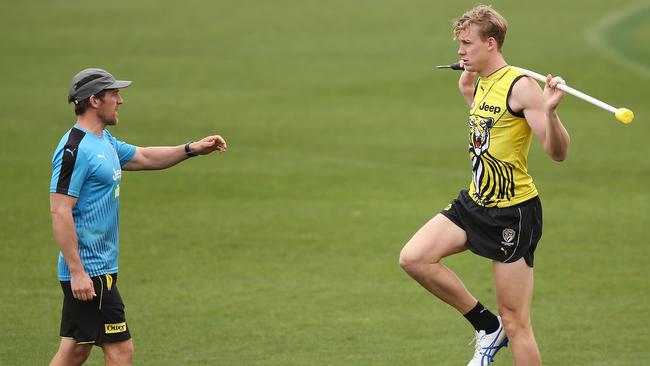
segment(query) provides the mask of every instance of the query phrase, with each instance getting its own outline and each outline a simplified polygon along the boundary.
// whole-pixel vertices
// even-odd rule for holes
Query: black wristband
[[[184,148],[186,156],[190,157],[194,157],[198,155],[196,154],[191,152],[190,148],[190,144],[194,142],[195,141],[191,141],[187,143],[186,143]]]

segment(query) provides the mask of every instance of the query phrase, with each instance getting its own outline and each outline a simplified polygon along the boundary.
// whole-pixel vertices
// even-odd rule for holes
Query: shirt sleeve
[[[52,166],[53,170],[50,185],[50,192],[63,194],[78,198],[81,191],[82,186],[88,175],[89,169],[88,158],[77,148],[73,148],[65,144],[63,147],[56,150],[53,157]]]
[[[120,140],[115,139],[115,143],[116,151],[118,155],[120,161],[120,165],[123,166],[127,163],[132,159],[136,152],[136,146],[132,145]]]
[[[127,143],[123,141],[117,139],[113,136],[106,130],[104,130],[104,133],[114,147],[120,161],[120,165],[123,166],[127,163],[132,159],[136,152],[136,146]]]

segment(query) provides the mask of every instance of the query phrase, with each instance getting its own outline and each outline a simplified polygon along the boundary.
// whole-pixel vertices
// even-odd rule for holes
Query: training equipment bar
[[[624,108],[616,108],[595,98],[592,97],[565,84],[558,84],[557,88],[565,92],[606,110],[614,114],[617,120],[625,124],[631,123],[634,118],[634,114],[631,110]],[[546,77],[533,71],[513,66],[513,67],[522,73],[539,81],[544,82],[546,81]],[[446,68],[456,70],[463,70],[459,63],[437,66],[438,69],[444,69]]]

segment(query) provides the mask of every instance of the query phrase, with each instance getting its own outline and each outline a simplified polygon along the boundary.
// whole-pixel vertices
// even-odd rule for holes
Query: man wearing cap
[[[54,153],[52,162],[53,172],[50,185],[50,202],[54,236],[60,248],[58,263],[58,275],[64,295],[60,334],[62,338],[59,349],[50,365],[82,365],[89,356],[93,345],[102,346],[106,365],[131,365],[133,346],[125,316],[124,305],[117,287],[118,259],[118,217],[120,186],[122,170],[151,170],[168,168],[193,156],[226,151],[226,141],[219,135],[208,136],[198,141],[175,146],[157,147],[137,147],[116,139],[106,130],[107,126],[116,125],[118,121],[118,108],[124,102],[118,91],[130,85],[131,81],[117,80],[103,69],[91,68],[80,72],[73,78],[68,100],[75,105],[76,123],[61,139]]]

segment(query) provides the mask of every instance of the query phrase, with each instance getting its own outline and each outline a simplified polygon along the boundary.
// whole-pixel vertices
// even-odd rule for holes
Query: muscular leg
[[[400,266],[413,278],[434,295],[458,310],[461,314],[465,314],[477,304],[477,300],[472,296],[458,277],[446,267],[440,263],[441,259],[453,254],[461,252],[466,249],[464,245],[467,239],[465,232],[443,215],[439,214],[428,222],[409,240],[400,253]]]
[[[72,366],[81,365],[86,361],[90,354],[92,349],[92,344],[77,344],[74,339],[62,338],[59,349],[49,365],[52,366]]]
[[[133,349],[133,343],[131,339],[119,342],[111,343],[106,343],[102,345],[104,353],[105,365],[108,366],[131,366],[134,347]]]
[[[541,358],[533,332],[530,316],[530,307],[532,299],[533,285],[533,268],[529,267],[523,258],[513,263],[493,262],[493,268],[496,290],[497,301],[505,330],[510,342],[514,360],[516,365],[534,366],[541,365]]]

